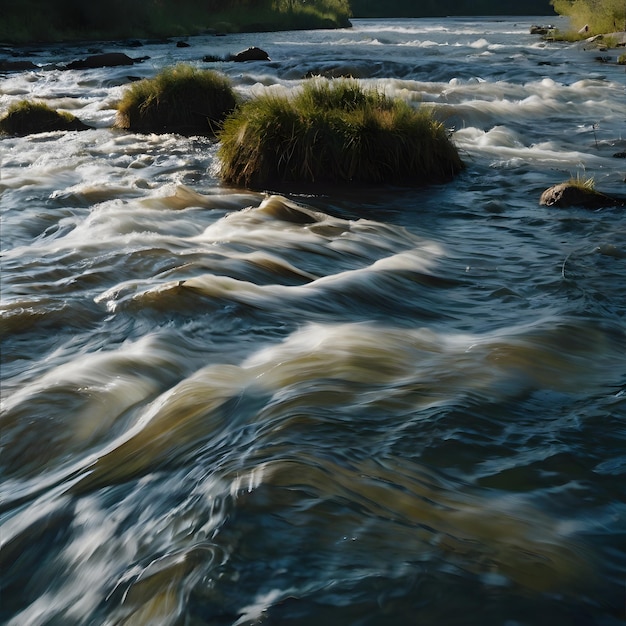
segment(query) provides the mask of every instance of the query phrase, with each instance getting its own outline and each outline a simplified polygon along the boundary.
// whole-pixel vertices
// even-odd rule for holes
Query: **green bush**
[[[187,135],[197,134],[214,136],[227,114],[233,110],[237,101],[236,96],[227,78],[213,71],[196,69],[188,65],[182,64],[162,70],[156,77],[135,82],[126,91],[117,108],[116,127],[139,132],[150,132],[161,133],[172,132]]]
[[[626,3],[622,0],[550,0],[556,12],[569,18],[574,33],[586,26],[589,28],[581,37],[587,37],[598,34],[615,32],[626,29]]]
[[[57,112],[44,103],[35,101],[22,100],[10,106],[7,112],[0,120],[0,131],[7,134],[20,136],[37,133],[61,130],[85,130],[90,128],[68,112]]]
[[[227,119],[221,132],[218,153],[221,160],[221,174],[226,183],[254,187],[285,182],[373,183],[424,184],[449,180],[463,168],[462,162],[443,125],[435,120],[427,109],[416,110],[402,100],[391,99],[375,90],[363,90],[356,81],[343,79],[331,81],[316,78],[308,81],[296,96],[263,95],[246,103]]]

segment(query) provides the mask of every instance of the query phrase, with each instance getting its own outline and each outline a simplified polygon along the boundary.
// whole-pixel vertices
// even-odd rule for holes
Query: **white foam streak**
[[[248,281],[242,281],[225,276],[207,275],[192,278],[182,282],[168,283],[157,288],[151,292],[161,291],[165,292],[178,287],[196,290],[206,297],[217,298],[225,298],[243,303],[270,308],[277,306],[279,302],[292,302],[296,299],[305,298],[323,298],[329,290],[339,293],[347,288],[359,286],[366,292],[378,272],[406,271],[418,273],[429,273],[433,266],[433,258],[441,253],[441,249],[436,244],[425,250],[409,251],[381,259],[366,268],[345,271],[315,279],[303,286],[288,286],[276,284],[258,285]],[[102,296],[105,300],[113,294]]]
[[[594,168],[610,167],[612,163],[610,157],[601,156],[580,151],[565,151],[557,146],[552,142],[545,142],[527,146],[523,145],[515,135],[500,127],[496,127],[486,131],[475,128],[465,128],[454,133],[454,139],[457,146],[468,153],[487,155],[496,159],[501,166],[507,163],[518,164],[524,163],[564,169],[573,171],[581,167]]]

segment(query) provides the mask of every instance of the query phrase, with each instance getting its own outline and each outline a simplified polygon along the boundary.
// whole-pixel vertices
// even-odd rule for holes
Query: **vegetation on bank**
[[[210,70],[200,70],[184,64],[164,69],[152,79],[146,79],[133,83],[126,90],[117,108],[116,127],[139,132],[171,132],[186,135],[203,135],[214,136],[225,118],[236,107],[237,99],[229,80],[225,76]]]
[[[348,0],[247,0],[145,0],[139,1],[117,0],[0,0],[0,42],[12,43],[54,42],[77,40],[94,40],[193,35],[204,31],[236,32],[344,27],[349,26],[350,9]]]
[[[374,183],[421,184],[448,181],[463,168],[463,164],[443,125],[435,120],[426,108],[416,110],[403,100],[389,98],[375,90],[363,90],[356,81],[343,79],[331,81],[316,78],[306,82],[302,89],[294,96],[270,94],[260,96],[244,104],[226,119],[220,138],[219,156],[222,163],[221,176],[228,183],[256,188],[283,183]]]
[[[626,0],[551,0],[554,9],[560,14],[569,18],[572,33],[557,35],[558,38],[576,39],[585,38],[592,35],[626,31]]]
[[[0,120],[0,133],[19,136],[43,132],[81,130],[90,128],[70,113],[55,111],[44,103],[36,101],[22,100],[11,105],[6,113]]]
[[[354,17],[436,17],[454,15],[555,15],[549,0],[422,0],[418,2],[412,0],[352,0],[350,3]]]

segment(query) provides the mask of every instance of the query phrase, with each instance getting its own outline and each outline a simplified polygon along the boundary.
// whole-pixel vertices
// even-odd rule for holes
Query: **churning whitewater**
[[[615,63],[601,63],[579,45],[550,43],[528,34],[535,17],[492,19],[355,20],[353,29],[192,37],[186,49],[169,42],[142,42],[143,63],[128,67],[64,71],[62,64],[85,56],[94,44],[33,48],[22,52],[42,69],[4,75],[0,80],[0,113],[25,96],[71,112],[93,129],[0,138],[2,257],[0,467],[0,622],[9,625],[381,625],[405,623],[496,626],[569,624],[615,626],[624,622],[626,552],[626,212],[617,208],[594,211],[538,206],[543,189],[571,178],[590,180],[603,192],[624,196],[626,134],[626,73]],[[298,89],[307,75],[349,76],[417,106],[428,106],[447,127],[468,168],[450,184],[419,188],[379,187],[253,191],[220,185],[216,143],[204,138],[114,131],[115,105],[129,83],[180,61],[226,73],[241,97]],[[272,62],[205,62],[203,56],[224,57],[251,44],[265,49]],[[100,47],[138,56],[136,49],[103,42]]]

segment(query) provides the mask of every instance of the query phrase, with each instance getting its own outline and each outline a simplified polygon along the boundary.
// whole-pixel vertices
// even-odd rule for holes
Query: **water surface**
[[[601,191],[624,194],[625,161],[612,156],[626,149],[626,75],[623,67],[600,63],[576,46],[547,43],[527,34],[533,19],[355,20],[351,30],[190,37],[190,48],[146,41],[140,50],[102,43],[102,47],[151,58],[133,67],[70,71],[43,67],[84,57],[92,44],[27,52],[43,69],[0,78],[0,111],[27,95],[77,115],[94,130],[0,139],[2,234],[1,592],[0,622],[12,625],[282,624],[618,625],[625,619],[626,519],[626,215],[623,210],[557,210],[537,205],[544,188],[572,177],[593,178]],[[307,74],[349,75],[418,106],[429,106],[446,123],[468,167],[452,184],[422,188],[309,189],[288,193],[227,188],[219,183],[215,144],[205,138],[133,134],[112,129],[116,103],[132,77],[148,77],[178,60],[224,71],[242,96],[296,89]],[[224,55],[257,44],[272,56],[271,63],[202,63],[203,55]]]

